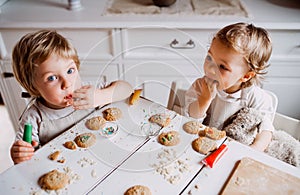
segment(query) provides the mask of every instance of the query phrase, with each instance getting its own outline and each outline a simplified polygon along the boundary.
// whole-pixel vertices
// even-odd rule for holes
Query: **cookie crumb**
[[[70,184],[76,181],[80,180],[80,176],[72,171],[69,167],[64,167],[63,169],[65,172],[69,177],[69,182]]]
[[[95,170],[93,169],[91,173],[91,175],[93,178],[97,178],[97,174]]]
[[[85,157],[81,158],[78,162],[77,160],[78,165],[79,163],[81,167],[85,167],[89,165],[91,165],[91,166],[96,164],[96,162],[94,160],[86,158],[87,157]]]
[[[57,161],[57,162],[62,163],[66,162],[65,161],[65,159],[63,158],[58,160]]]
[[[173,149],[169,150],[164,149],[162,152],[158,153],[157,157],[159,160],[159,162],[151,166],[155,168],[155,172],[159,174],[167,181],[171,184],[177,184],[181,179],[182,174],[186,173],[186,172],[190,171],[190,165],[188,164],[188,160],[184,159],[180,159],[176,160],[176,153]]]

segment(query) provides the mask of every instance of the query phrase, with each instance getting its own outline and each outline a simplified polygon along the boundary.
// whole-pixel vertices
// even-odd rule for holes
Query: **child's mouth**
[[[64,98],[66,101],[66,106],[69,106],[73,104],[73,98],[72,100],[73,96],[74,95],[70,94],[64,97]]]
[[[72,94],[70,94],[66,96],[63,98],[67,100],[73,99],[71,98],[73,97]]]

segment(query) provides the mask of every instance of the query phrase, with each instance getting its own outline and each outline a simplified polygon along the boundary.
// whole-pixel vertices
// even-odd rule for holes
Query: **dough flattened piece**
[[[171,121],[171,119],[169,115],[165,114],[154,114],[156,115],[152,115],[149,119],[150,122],[155,123],[162,127],[165,127],[169,125]]]
[[[93,117],[87,120],[85,124],[88,129],[93,130],[98,130],[104,126],[106,122],[106,121],[103,117],[99,116],[95,116],[97,117]]]
[[[168,131],[170,132],[161,133],[158,137],[158,141],[163,145],[168,146],[172,146],[176,145],[180,142],[179,133],[176,131]]]
[[[204,129],[206,127],[203,124],[197,121],[188,121],[190,122],[186,122],[183,126],[183,128],[187,133],[192,134],[197,134],[199,131]]]
[[[53,170],[45,174],[39,178],[38,183],[41,187],[42,189],[47,190],[56,190],[64,188],[68,183],[69,182],[69,178],[67,174],[59,172],[57,170]]]
[[[147,186],[137,185],[131,187],[123,194],[126,195],[150,195],[152,194],[150,190]]]
[[[94,143],[95,145],[96,140],[96,136],[94,134],[90,133],[84,133],[79,135],[74,139],[76,140],[74,140],[77,145],[78,146],[83,148],[87,148],[93,145]]]
[[[205,136],[209,137],[210,138],[215,140],[219,140],[225,137],[226,136],[226,132],[224,131],[218,130],[217,128],[213,127],[206,127],[204,131],[205,131]]]
[[[103,111],[104,118],[108,121],[115,121],[122,117],[122,112],[119,108],[115,108],[116,107],[112,108],[109,108]]]
[[[209,138],[205,137],[200,137],[196,139],[192,142],[192,146],[194,150],[202,154],[206,154],[205,155],[209,152],[216,149],[217,147],[217,145],[215,141]]]

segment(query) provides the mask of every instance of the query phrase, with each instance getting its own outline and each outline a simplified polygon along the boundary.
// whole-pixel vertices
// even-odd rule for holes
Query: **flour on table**
[[[91,166],[96,164],[96,162],[91,159],[89,159],[85,157],[82,158],[78,161],[76,162],[82,167],[87,167],[85,166],[91,165]]]
[[[186,172],[190,171],[189,159],[183,159],[185,160],[180,159],[176,159],[176,153],[174,150],[170,149],[171,150],[165,149],[156,156],[159,160],[158,164],[153,164],[152,167],[155,168],[155,172],[161,175],[167,181],[172,184],[176,184],[181,180],[182,174],[186,173]]]

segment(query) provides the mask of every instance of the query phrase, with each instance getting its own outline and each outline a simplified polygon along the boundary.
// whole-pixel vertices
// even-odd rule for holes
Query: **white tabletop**
[[[248,147],[234,141],[225,141],[228,146],[228,150],[216,165],[211,169],[204,166],[200,161],[206,157],[194,151],[191,146],[191,142],[198,136],[186,133],[181,126],[190,119],[179,115],[172,111],[170,111],[160,105],[144,99],[140,99],[138,103],[132,106],[128,105],[127,101],[118,102],[107,106],[91,114],[88,118],[95,116],[102,115],[102,111],[109,107],[117,107],[121,109],[123,113],[123,117],[117,121],[119,129],[116,135],[110,138],[102,137],[98,131],[92,131],[87,129],[84,124],[84,120],[38,150],[32,160],[14,166],[0,175],[0,190],[5,194],[31,194],[37,192],[41,194],[47,194],[47,192],[41,190],[37,183],[39,177],[49,171],[56,169],[62,172],[67,172],[72,178],[72,182],[64,189],[60,190],[60,194],[122,194],[130,187],[138,184],[148,186],[151,190],[153,194],[164,194],[168,193],[173,194],[187,194],[196,190],[204,194],[217,194],[221,189],[233,168],[235,163],[243,157],[247,156],[300,178],[300,170],[290,165],[273,158],[263,153],[255,151]],[[172,116],[172,123],[160,131],[177,130],[180,134],[180,142],[177,146],[167,147],[159,144],[156,137],[147,139],[146,133],[142,127],[149,125],[148,118],[153,114],[166,112]],[[77,134],[89,131],[97,136],[97,143],[88,149],[78,149],[74,151],[64,148],[63,142],[74,139]],[[61,154],[59,158],[66,158],[66,163],[59,163],[48,159],[48,155],[57,150],[61,150]],[[201,189],[195,189],[195,186],[201,186]],[[218,141],[219,146],[223,140]],[[199,175],[195,176],[199,171]]]

